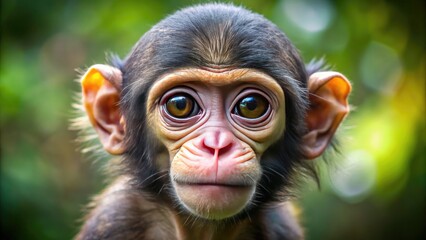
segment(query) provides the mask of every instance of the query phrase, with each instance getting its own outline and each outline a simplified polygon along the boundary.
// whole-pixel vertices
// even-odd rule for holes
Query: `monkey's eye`
[[[235,114],[239,115],[242,117],[250,119],[254,119],[262,116],[268,109],[269,105],[268,101],[264,97],[259,94],[250,94],[238,101],[235,107]]]
[[[167,112],[172,116],[178,118],[187,118],[195,115],[199,112],[199,108],[197,103],[196,102],[192,97],[186,94],[180,93],[169,98],[165,104]]]

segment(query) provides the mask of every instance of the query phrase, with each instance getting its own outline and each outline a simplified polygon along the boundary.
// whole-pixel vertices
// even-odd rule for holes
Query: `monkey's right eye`
[[[178,94],[171,96],[167,101],[165,105],[167,112],[172,116],[176,118],[186,118],[191,117],[199,113],[199,107],[195,100],[190,96],[186,94]]]

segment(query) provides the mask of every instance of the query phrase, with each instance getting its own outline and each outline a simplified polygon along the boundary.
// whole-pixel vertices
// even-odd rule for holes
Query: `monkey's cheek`
[[[253,197],[255,190],[255,186],[235,186],[200,184],[176,184],[176,192],[182,204],[192,213],[200,217],[208,219],[214,219],[218,220],[234,216],[245,208]]]

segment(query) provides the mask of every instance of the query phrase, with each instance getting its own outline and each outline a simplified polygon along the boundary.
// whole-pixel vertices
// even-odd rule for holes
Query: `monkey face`
[[[196,69],[188,69],[172,73],[157,81],[152,88],[148,97],[148,113],[152,129],[164,145],[168,152],[170,164],[170,176],[173,188],[178,201],[189,211],[197,216],[209,219],[221,219],[233,216],[240,212],[251,202],[262,174],[260,164],[262,153],[283,133],[285,124],[284,107],[284,93],[278,84],[269,76],[253,70],[243,69],[218,72]]]
[[[175,70],[158,78],[149,90],[144,105],[148,133],[155,136],[145,136],[140,131],[142,122],[126,119],[133,114],[123,115],[117,107],[120,88],[117,79],[121,80],[121,73],[116,69],[103,65],[92,67],[83,77],[83,98],[88,116],[96,130],[105,149],[112,154],[130,154],[139,159],[144,156],[144,150],[138,151],[147,144],[138,145],[138,140],[161,142],[164,152],[156,152],[156,161],[144,159],[143,163],[147,167],[160,167],[154,171],[138,165],[137,171],[149,171],[144,181],[161,172],[169,172],[169,181],[163,183],[157,194],[170,181],[174,198],[179,205],[197,217],[219,220],[234,216],[251,204],[254,196],[261,197],[266,190],[264,183],[271,183],[270,176],[277,176],[282,179],[290,176],[283,167],[280,171],[273,169],[274,164],[292,164],[287,161],[279,162],[277,160],[267,161],[271,156],[262,159],[263,154],[275,143],[282,139],[286,140],[286,129],[286,111],[284,90],[273,78],[266,74],[252,69],[239,69],[219,70],[194,68]],[[349,110],[347,102],[350,86],[347,81],[341,74],[334,72],[315,73],[310,77],[308,87],[311,94],[309,98],[312,107],[307,114],[307,131],[299,148],[303,150],[306,158],[311,159],[321,155],[341,121]],[[291,156],[281,155],[278,157],[286,159]],[[138,92],[141,88],[135,87],[133,93]],[[124,133],[129,137],[123,142]],[[165,154],[169,158],[164,161]],[[283,148],[289,147],[284,143]]]

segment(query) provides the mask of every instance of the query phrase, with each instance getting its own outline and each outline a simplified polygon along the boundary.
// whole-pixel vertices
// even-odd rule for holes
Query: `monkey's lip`
[[[179,192],[184,192],[186,196],[193,196],[190,198],[201,199],[209,199],[214,200],[218,202],[224,202],[228,199],[236,199],[241,198],[237,196],[245,195],[253,190],[253,186],[247,185],[243,185],[229,184],[217,183],[204,182],[200,183],[176,183],[176,187]]]
[[[252,197],[255,190],[255,186],[251,185],[231,183],[203,182],[187,182],[183,183],[175,182],[175,187],[177,195],[181,202],[189,211],[198,216],[210,219],[221,219],[235,215],[245,207]]]
[[[247,185],[243,185],[229,184],[217,183],[204,182],[200,183],[175,183],[178,190],[186,192],[195,196],[202,194],[198,197],[205,197],[209,199],[215,199],[220,201],[224,196],[238,195],[243,194],[247,192],[251,192],[254,186]]]
[[[175,181],[176,183],[177,184],[181,186],[190,186],[197,187],[209,186],[224,187],[243,188],[247,188],[252,187],[252,185],[244,183],[229,183],[211,182],[189,182],[179,181]]]

